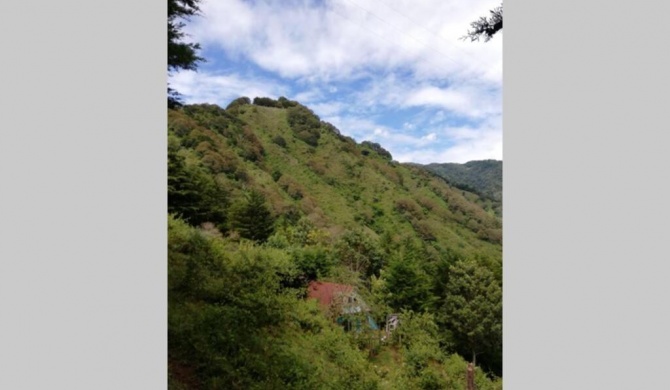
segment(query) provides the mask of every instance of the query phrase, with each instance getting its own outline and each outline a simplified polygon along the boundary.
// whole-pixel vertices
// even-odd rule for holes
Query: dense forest
[[[168,110],[168,362],[169,389],[466,389],[467,362],[475,363],[475,385],[479,389],[502,389],[502,224],[499,215],[485,208],[490,201],[483,192],[467,191],[420,166],[398,163],[380,144],[355,141],[299,103],[285,98],[241,97],[224,108],[214,105],[187,105]],[[364,310],[346,310],[334,304],[325,309],[309,292],[315,281],[351,288]],[[394,329],[388,328],[390,318],[398,319]]]

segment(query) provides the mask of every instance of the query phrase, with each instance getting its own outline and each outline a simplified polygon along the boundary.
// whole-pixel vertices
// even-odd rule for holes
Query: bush
[[[290,100],[282,96],[278,98],[278,101],[279,105],[284,108],[294,107],[298,105],[299,103],[295,101]]]
[[[314,114],[312,110],[300,105],[288,108],[288,116],[287,118],[290,126],[297,138],[307,143],[312,146],[317,146],[320,136],[321,122],[318,116]]]
[[[302,131],[297,134],[297,138],[311,146],[315,147],[318,146],[318,142],[320,137],[320,134],[315,132],[305,130],[303,131]]]
[[[264,106],[269,107],[282,108],[282,107],[281,103],[273,99],[266,97],[255,97],[253,101],[253,105]]]
[[[232,101],[226,108],[226,110],[230,110],[230,109],[244,105],[248,105],[252,104],[250,98],[246,97],[241,97]]]
[[[283,148],[286,148],[287,144],[285,140],[282,136],[278,135],[274,137],[273,136],[272,142],[279,146]]]
[[[274,170],[271,175],[274,181],[276,182],[281,178],[282,174],[279,170]]]
[[[329,275],[331,269],[335,264],[335,263],[327,251],[321,247],[317,246],[315,247],[307,247],[294,252],[292,257],[295,264],[299,271],[303,274],[307,281],[320,279]]]
[[[382,157],[387,160],[392,160],[392,156],[390,152],[389,152],[378,144],[373,142],[368,141],[364,141],[360,144],[363,148],[367,148],[375,152]],[[366,149],[363,149],[362,153],[365,155],[369,154]]]

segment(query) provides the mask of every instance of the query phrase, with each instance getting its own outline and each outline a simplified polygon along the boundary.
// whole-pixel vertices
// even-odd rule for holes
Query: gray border
[[[0,131],[0,311],[0,357],[2,365],[0,388],[23,389],[42,388],[101,389],[166,388],[165,149],[165,5],[126,2],[110,4],[2,2],[0,14],[5,16],[0,42],[7,55],[0,76],[3,127]],[[668,5],[592,3],[577,1],[555,3],[507,1],[504,45],[505,255],[505,386],[512,389],[618,388],[666,388],[664,356],[670,342],[664,260],[666,170],[664,132],[668,60],[661,15],[668,15]]]
[[[670,343],[668,305],[669,290],[665,244],[667,170],[667,108],[668,72],[670,65],[663,23],[655,23],[670,11],[667,2],[616,2],[572,0],[557,2],[505,2],[504,75],[504,383],[510,389],[618,389],[667,388],[667,352]]]
[[[166,216],[166,47],[165,36],[166,2],[115,2],[43,1],[36,2],[1,2],[0,11],[3,18],[0,42],[4,55],[0,74],[2,123],[0,134],[0,214],[2,243],[0,249],[0,389],[158,389],[167,387]]]

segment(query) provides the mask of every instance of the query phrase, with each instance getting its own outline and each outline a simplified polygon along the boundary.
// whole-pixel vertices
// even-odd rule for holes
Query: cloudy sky
[[[186,103],[213,103],[224,106],[239,96],[276,98],[283,96],[308,106],[319,116],[359,142],[366,140],[377,142],[392,153],[394,159],[401,162],[464,162],[483,159],[502,159],[502,31],[489,42],[471,42],[458,39],[467,32],[470,23],[501,3],[492,0],[201,0],[202,15],[191,19],[185,28],[190,40],[202,44],[200,55],[208,61],[200,64],[197,72],[184,71],[171,75],[169,83],[182,94]]]

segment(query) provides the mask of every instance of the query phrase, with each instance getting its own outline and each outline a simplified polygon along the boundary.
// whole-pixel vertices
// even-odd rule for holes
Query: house
[[[308,298],[316,299],[324,312],[332,312],[337,315],[337,322],[344,325],[348,330],[355,329],[357,332],[361,330],[363,322],[367,322],[368,327],[375,330],[380,329],[370,314],[370,308],[358,294],[353,286],[326,282],[312,281],[308,287]]]

